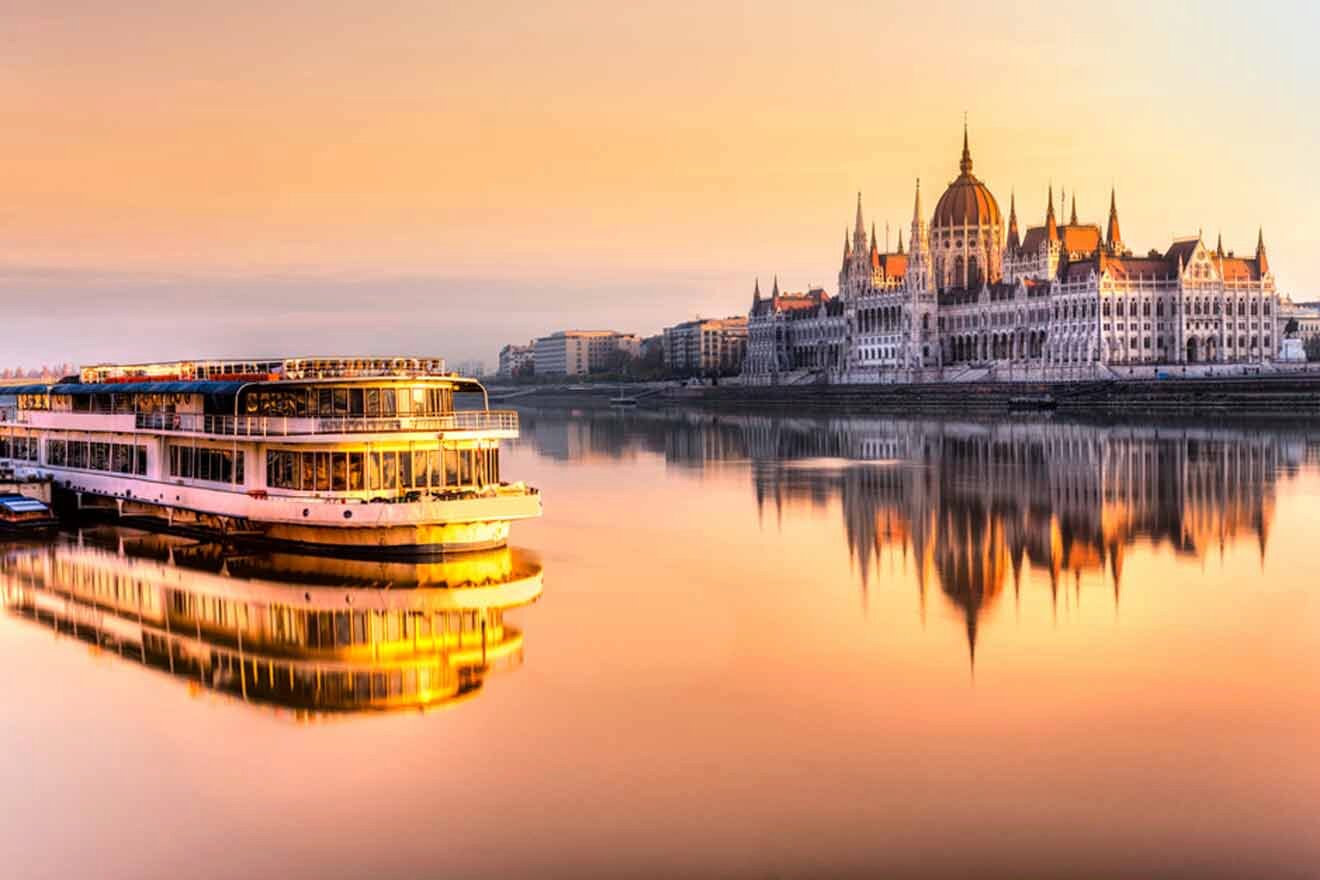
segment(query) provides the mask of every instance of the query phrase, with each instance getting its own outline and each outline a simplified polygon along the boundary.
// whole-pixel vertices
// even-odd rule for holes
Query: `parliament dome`
[[[937,202],[932,222],[932,229],[967,226],[1002,226],[1002,216],[996,200],[988,188],[972,174],[972,163],[965,130],[959,177],[951,183]]]

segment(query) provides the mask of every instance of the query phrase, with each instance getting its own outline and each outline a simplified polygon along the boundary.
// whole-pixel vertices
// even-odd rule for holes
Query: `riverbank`
[[[1021,383],[954,383],[899,385],[841,385],[653,387],[545,387],[504,396],[492,391],[492,399],[514,406],[555,406],[608,407],[617,396],[636,397],[636,407],[689,406],[731,411],[752,410],[764,412],[825,412],[845,414],[896,414],[947,415],[952,413],[989,415],[1036,409],[1073,414],[1120,415],[1207,415],[1237,418],[1320,419],[1320,375],[1087,382],[1069,384]]]

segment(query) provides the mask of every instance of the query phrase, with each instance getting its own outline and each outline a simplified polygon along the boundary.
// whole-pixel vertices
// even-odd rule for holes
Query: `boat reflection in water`
[[[254,704],[293,710],[296,717],[395,710],[419,710],[451,704],[478,691],[489,671],[521,663],[522,632],[504,622],[504,611],[533,602],[542,592],[541,566],[532,556],[506,548],[421,564],[350,560],[280,553],[236,555],[222,546],[168,535],[105,527],[42,545],[12,545],[0,552],[0,585],[9,612],[200,687]]]

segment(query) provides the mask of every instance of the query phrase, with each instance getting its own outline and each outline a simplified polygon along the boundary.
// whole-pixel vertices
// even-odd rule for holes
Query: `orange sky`
[[[1311,158],[1320,127],[1309,107],[1320,79],[1320,63],[1306,41],[1316,22],[1310,9],[1244,16],[1241,7],[1205,5],[1195,13],[1126,3],[1088,12],[1043,3],[967,8],[950,4],[691,3],[656,10],[631,4],[289,3],[277,8],[239,0],[219,10],[113,7],[54,0],[9,6],[0,71],[4,139],[0,176],[0,297],[25,298],[11,362],[67,355],[70,359],[280,350],[405,348],[492,361],[498,344],[568,325],[607,325],[648,333],[686,316],[745,311],[753,277],[778,273],[787,287],[834,283],[842,237],[858,189],[879,225],[910,222],[913,177],[926,180],[929,206],[955,172],[963,111],[969,114],[976,170],[1006,206],[1014,188],[1024,223],[1039,218],[1048,182],[1077,193],[1081,218],[1102,221],[1111,182],[1117,185],[1124,236],[1135,250],[1166,246],[1172,234],[1224,232],[1226,248],[1249,250],[1262,223],[1282,290],[1319,299],[1309,257],[1312,207],[1320,198]],[[70,339],[68,317],[86,312],[144,319],[169,341],[150,346],[92,326]],[[252,313],[300,320],[254,332]],[[169,323],[163,305],[199,321]]]

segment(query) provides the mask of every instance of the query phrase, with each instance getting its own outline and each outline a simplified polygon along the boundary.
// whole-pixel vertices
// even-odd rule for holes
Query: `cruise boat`
[[[53,481],[56,496],[83,508],[105,508],[122,517],[152,517],[172,527],[344,552],[406,555],[487,549],[506,545],[512,521],[539,516],[542,504],[537,489],[501,478],[500,442],[518,436],[517,413],[492,410],[481,383],[446,372],[441,358],[323,357],[252,361],[200,361],[88,366],[66,381],[4,388],[12,403],[0,411],[0,464]],[[456,393],[480,397],[479,409],[455,410]]]
[[[424,711],[453,705],[478,695],[489,673],[522,665],[523,633],[504,619],[506,611],[533,603],[542,591],[542,569],[535,557],[507,548],[428,560],[366,560],[266,551],[234,555],[228,548],[179,536],[103,526],[61,541],[0,547],[0,603],[8,613],[185,683],[193,692],[214,694],[304,720],[393,711]]]

